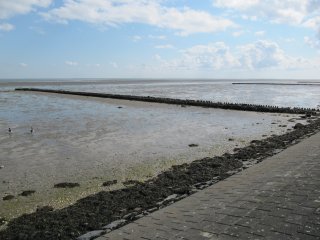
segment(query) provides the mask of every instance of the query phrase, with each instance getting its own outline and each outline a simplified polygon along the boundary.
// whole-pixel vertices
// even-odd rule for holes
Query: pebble
[[[114,221],[107,225],[101,228],[105,230],[109,229],[112,230],[119,227],[123,225],[128,221],[124,219],[121,219],[119,220]]]
[[[98,237],[105,233],[103,230],[94,230],[96,231],[92,231],[85,234],[77,238],[77,240],[90,240]]]

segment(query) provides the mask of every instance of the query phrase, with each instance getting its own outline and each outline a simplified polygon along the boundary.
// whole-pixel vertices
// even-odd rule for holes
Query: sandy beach
[[[151,178],[177,164],[187,163],[205,157],[217,156],[227,152],[231,152],[236,147],[242,147],[248,145],[252,139],[262,139],[274,134],[281,134],[298,122],[306,122],[303,120],[287,121],[293,118],[300,119],[298,115],[247,112],[163,105],[162,104],[92,98],[39,93],[23,93],[9,92],[11,104],[15,105],[14,109],[2,105],[3,118],[0,124],[3,130],[0,138],[1,150],[1,164],[5,167],[1,170],[0,179],[0,191],[2,196],[13,195],[15,199],[8,201],[1,201],[0,215],[9,219],[25,213],[33,212],[37,207],[49,205],[55,208],[61,208],[73,203],[78,199],[106,189],[100,185],[104,182],[110,180],[117,180],[118,184],[111,186],[109,190],[123,187],[122,182],[129,180],[137,180],[141,181]],[[62,182],[75,182],[80,184],[80,188],[68,189],[55,189],[53,185]],[[35,193],[27,197],[19,196],[21,192],[34,189]],[[11,135],[5,131],[9,126],[14,130]],[[32,125],[34,133],[30,135],[29,130]],[[193,143],[198,147],[188,147]],[[20,101],[23,96],[24,102]]]

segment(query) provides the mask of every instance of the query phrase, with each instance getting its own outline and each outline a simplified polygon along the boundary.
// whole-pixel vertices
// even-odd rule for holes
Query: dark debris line
[[[301,114],[316,115],[316,112],[319,112],[319,110],[308,108],[301,108],[295,107],[295,108],[264,105],[260,105],[241,103],[215,102],[201,100],[177,99],[146,96],[121,95],[117,94],[96,93],[90,92],[81,92],[62,90],[47,89],[29,88],[16,88],[15,91],[25,91],[44,92],[62,94],[83,96],[87,96],[104,98],[108,98],[126,100],[136,101],[153,102],[159,103],[172,104],[184,106],[196,106],[212,108],[216,108],[232,110],[251,111],[261,112],[284,113]]]
[[[117,220],[122,224],[127,223],[193,193],[198,189],[211,185],[220,180],[224,179],[238,171],[244,169],[248,162],[261,161],[265,158],[274,154],[300,141],[301,139],[314,134],[320,130],[320,118],[313,120],[309,120],[309,125],[299,125],[293,130],[278,136],[275,135],[262,140],[255,140],[247,147],[236,149],[234,154],[225,153],[221,156],[197,160],[189,164],[185,164],[174,166],[170,169],[143,183],[136,182],[132,182],[133,185],[122,189],[109,192],[103,191],[79,200],[75,204],[63,209],[55,210],[49,206],[44,207],[31,214],[25,214],[9,222],[6,230],[0,232],[0,239],[6,240],[13,239],[51,240],[62,239],[74,239],[79,236],[91,231],[102,229],[107,225]],[[176,197],[171,198],[172,194]]]

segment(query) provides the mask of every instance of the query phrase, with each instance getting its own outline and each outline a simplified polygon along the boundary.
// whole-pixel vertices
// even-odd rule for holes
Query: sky
[[[223,78],[234,79],[320,79],[320,0],[167,0],[14,0],[0,0],[0,79],[17,78],[200,78],[219,79]]]

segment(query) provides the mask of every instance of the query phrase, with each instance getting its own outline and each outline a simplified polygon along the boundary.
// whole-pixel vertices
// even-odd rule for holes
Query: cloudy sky
[[[132,78],[255,78],[281,78],[318,79],[320,75],[320,0],[169,0],[14,0],[0,0],[0,78]]]

